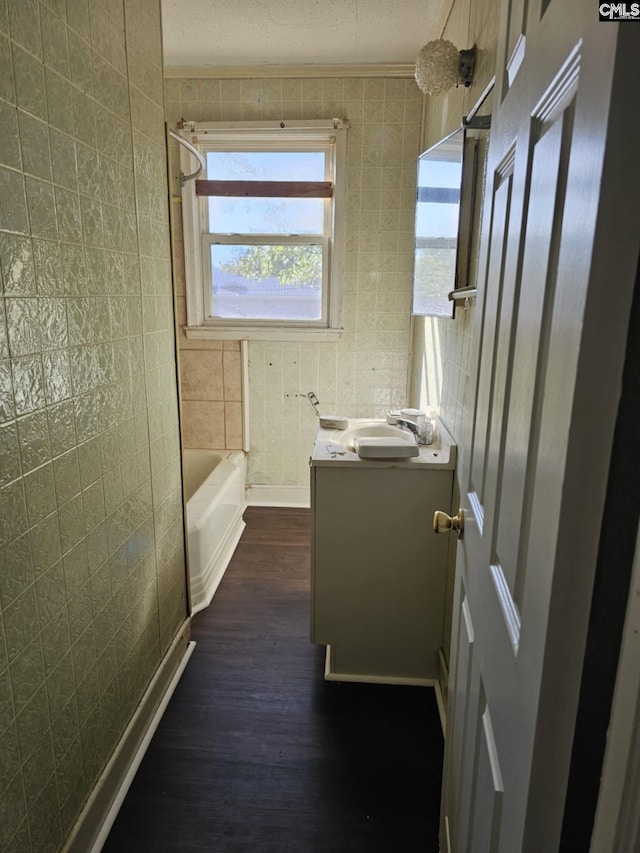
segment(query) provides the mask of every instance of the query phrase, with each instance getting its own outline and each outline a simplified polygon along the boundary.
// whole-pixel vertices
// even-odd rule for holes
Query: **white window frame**
[[[208,208],[207,197],[196,195],[195,180],[188,180],[182,188],[182,209],[185,264],[187,324],[183,330],[188,338],[320,341],[337,340],[342,332],[342,314],[345,244],[346,135],[348,124],[345,120],[334,119],[317,121],[200,123],[187,123],[181,134],[205,156],[208,150],[266,150],[281,151],[326,150],[326,179],[333,183],[333,195],[325,206],[325,237],[321,239],[323,252],[322,319],[318,321],[227,320],[211,317],[210,244],[227,241],[223,236],[208,234]],[[288,238],[285,234],[259,238],[262,243],[315,242],[316,238],[303,235]],[[180,145],[181,172],[188,174],[193,171],[193,156]],[[238,235],[233,235],[228,242],[238,242]]]

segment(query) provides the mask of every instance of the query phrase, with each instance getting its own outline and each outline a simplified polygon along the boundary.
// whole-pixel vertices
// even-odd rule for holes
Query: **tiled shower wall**
[[[336,343],[250,342],[248,396],[250,415],[250,451],[248,477],[250,484],[307,485],[309,459],[317,422],[305,394],[313,390],[320,400],[322,412],[358,416],[380,416],[391,407],[406,405],[410,340],[410,300],[417,156],[419,152],[422,97],[413,79],[356,78],[297,79],[167,79],[166,84],[167,119],[173,127],[180,118],[205,121],[308,119],[347,117],[350,123],[347,163],[347,221],[343,337]],[[178,195],[177,168],[172,168],[173,194]],[[185,434],[189,429],[189,419],[185,410]]]
[[[182,406],[182,431],[183,447],[191,449],[241,449],[243,445],[242,376],[240,341],[195,340],[187,338],[183,330],[186,320],[186,305],[181,201],[177,181],[173,181],[172,246],[175,272],[174,277],[176,312],[176,333],[179,352],[179,366]],[[177,143],[172,143],[173,172],[177,175],[180,171]]]
[[[0,792],[0,851],[59,851],[187,612],[166,181],[159,0],[0,0]]]

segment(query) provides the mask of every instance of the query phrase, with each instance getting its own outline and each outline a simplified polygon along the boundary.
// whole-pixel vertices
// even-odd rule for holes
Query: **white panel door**
[[[639,218],[633,198],[639,191],[630,113],[634,108],[632,57],[638,54],[630,24],[599,23],[597,3],[590,0],[507,0],[503,3],[494,108],[489,150],[475,337],[477,374],[469,447],[460,476],[465,529],[458,551],[440,849],[458,853],[550,853],[558,849],[594,569],[638,245]]]

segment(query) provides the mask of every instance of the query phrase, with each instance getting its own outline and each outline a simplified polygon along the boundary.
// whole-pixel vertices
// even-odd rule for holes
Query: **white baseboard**
[[[255,506],[292,507],[310,507],[310,491],[309,486],[296,486],[248,485],[246,492],[248,506]]]
[[[94,788],[71,833],[61,853],[100,853],[144,755],[195,646],[195,641],[188,642],[189,620],[186,619],[150,683],[140,703]]]
[[[398,685],[417,686],[433,687],[437,685],[437,681],[433,679],[413,677],[380,676],[365,674],[336,672],[332,670],[331,655],[331,647],[329,644],[326,648],[325,661],[324,680],[329,681],[356,683],[364,683]]]

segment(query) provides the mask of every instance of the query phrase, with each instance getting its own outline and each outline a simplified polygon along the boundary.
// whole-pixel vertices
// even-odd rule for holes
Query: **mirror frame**
[[[466,287],[468,283],[470,263],[473,219],[475,205],[476,183],[478,163],[478,140],[476,134],[463,125],[418,155],[417,172],[419,174],[421,162],[461,133],[461,173],[458,206],[458,216],[453,277],[441,295],[445,302],[441,311],[415,311],[417,277],[415,227],[414,220],[414,247],[411,316],[433,316],[445,319],[453,318],[455,313],[455,301],[449,300],[448,295],[450,291]],[[416,177],[416,222],[419,200],[420,183]]]

